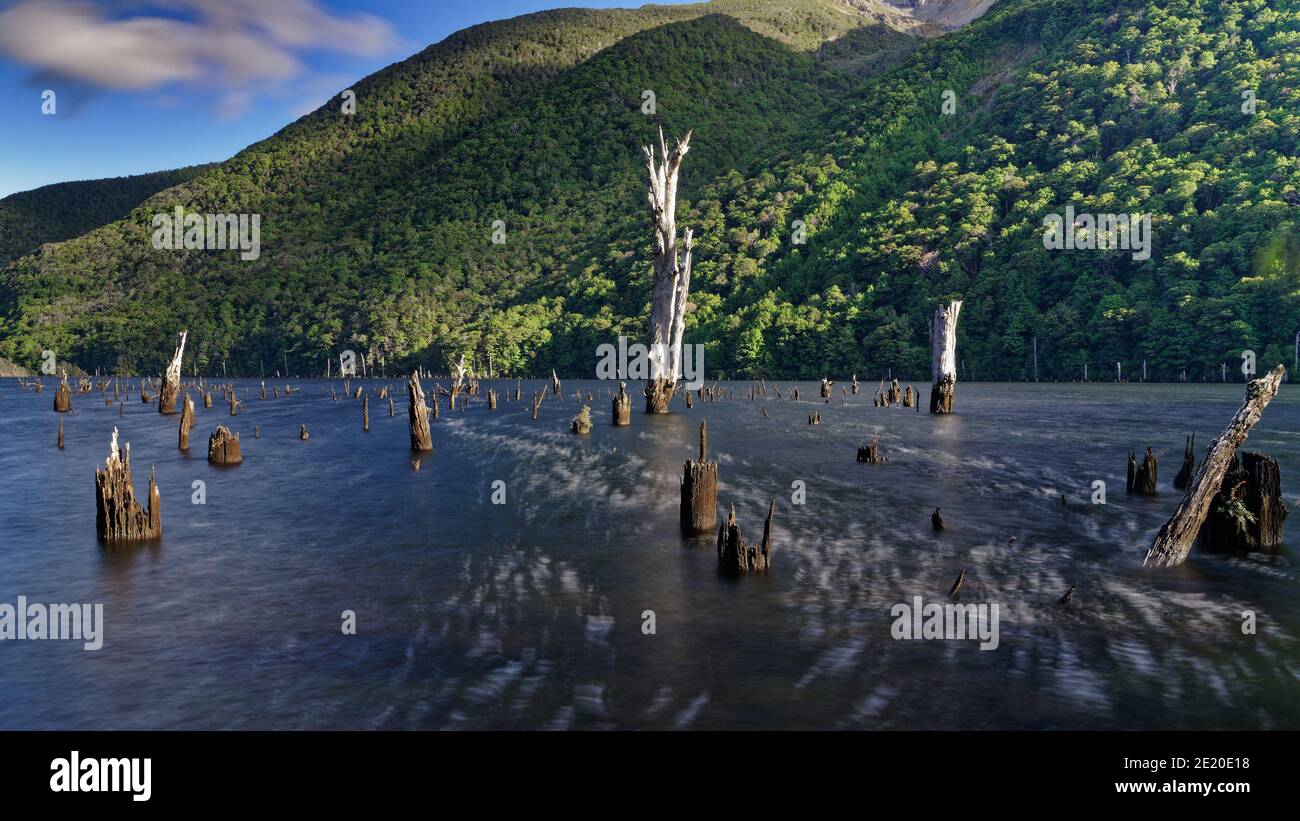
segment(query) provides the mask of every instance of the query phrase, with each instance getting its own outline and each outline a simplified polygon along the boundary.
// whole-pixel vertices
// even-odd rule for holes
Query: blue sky
[[[226,159],[244,147],[270,135],[357,80],[473,24],[558,7],[636,7],[640,0],[171,0],[167,2],[96,0],[73,11],[59,0],[0,0],[0,196],[57,182],[128,175]],[[55,90],[55,114],[42,114],[42,92]],[[282,12],[280,21],[267,22],[267,8]]]

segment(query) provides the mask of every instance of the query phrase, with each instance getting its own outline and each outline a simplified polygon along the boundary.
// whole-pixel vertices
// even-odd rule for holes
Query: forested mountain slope
[[[1037,336],[1041,377],[1070,378],[1124,361],[1128,373],[1147,359],[1153,377],[1198,376],[1252,347],[1267,361],[1283,358],[1300,321],[1297,159],[1300,130],[1300,0],[1138,2],[1005,0],[959,31],[926,41],[911,35],[936,33],[882,4],[832,0],[717,0],[709,5],[610,12],[558,11],[473,28],[356,84],[357,115],[342,117],[335,102],[185,184],[160,192],[124,219],[10,264],[0,275],[0,354],[30,364],[48,346],[88,368],[158,371],[177,328],[189,327],[200,367],[251,372],[288,354],[294,373],[322,371],[327,355],[352,347],[393,368],[419,363],[437,368],[462,351],[503,372],[591,373],[599,343],[644,333],[649,291],[649,240],[639,144],[694,128],[678,219],[698,236],[688,341],[705,343],[708,375],[928,374],[927,321],[936,297],[964,297],[961,349],[968,378],[1022,378]],[[262,256],[250,262],[229,251],[161,252],[150,246],[150,219],[179,205],[201,213],[261,213]],[[1142,261],[1126,251],[1047,250],[1042,219],[1072,204],[1078,212],[1151,214],[1152,253]]]

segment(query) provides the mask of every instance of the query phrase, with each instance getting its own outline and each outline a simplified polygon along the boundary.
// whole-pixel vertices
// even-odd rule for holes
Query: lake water
[[[958,384],[955,416],[871,407],[871,382],[859,396],[822,405],[813,383],[799,383],[803,401],[741,398],[750,383],[731,383],[737,398],[648,418],[634,389],[632,427],[612,427],[607,382],[566,382],[563,402],[549,396],[533,422],[527,400],[543,383],[525,382],[523,399],[489,412],[483,399],[432,424],[435,449],[412,468],[402,382],[393,384],[398,416],[372,397],[370,433],[362,432],[360,401],[329,398],[329,382],[299,380],[293,397],[259,401],[256,381],[236,382],[247,411],[232,419],[216,394],[211,411],[199,405],[189,455],[176,450],[177,421],[129,396],[124,419],[97,394],[75,395],[62,452],[56,448],[55,379],[39,395],[6,378],[0,391],[0,601],[104,603],[104,648],[87,653],[78,642],[0,641],[0,728],[180,729],[185,728],[731,728],[1300,728],[1300,583],[1295,516],[1281,557],[1228,558],[1196,553],[1179,569],[1143,570],[1142,553],[1180,498],[1171,486],[1188,432],[1198,432],[1198,455],[1240,406],[1242,385]],[[699,420],[707,418],[723,508],[734,503],[745,536],[759,540],[768,502],[775,497],[774,568],[764,576],[720,577],[712,536],[684,540],[677,527],[681,463],[696,452]],[[95,538],[94,468],[104,462],[113,426],[130,442],[137,494],[143,496],[152,464],[160,481],[164,537],[156,544],[105,550]],[[891,637],[891,608],[918,595],[940,603],[964,567],[963,602],[999,604],[999,646],[984,652],[973,641],[899,641]],[[1300,391],[1286,383],[1246,445],[1279,459],[1287,504],[1300,508]],[[1149,446],[1161,457],[1159,497],[1125,497],[1126,454]],[[245,462],[223,470],[206,464],[206,436],[220,423],[240,432]],[[576,389],[595,393],[591,436],[569,433]],[[856,464],[854,447],[875,433],[889,464]],[[1107,505],[1092,504],[1094,479],[1107,482]],[[357,635],[341,632],[344,610],[356,611]],[[936,535],[928,517],[940,506],[948,528]],[[195,480],[205,482],[206,505],[191,503]],[[1255,612],[1256,634],[1242,634],[1243,612]],[[795,481],[806,483],[806,503],[791,503]],[[496,480],[505,482],[505,505],[491,503]],[[643,633],[644,611],[654,611],[655,633]],[[1077,581],[1068,610],[1056,602]]]

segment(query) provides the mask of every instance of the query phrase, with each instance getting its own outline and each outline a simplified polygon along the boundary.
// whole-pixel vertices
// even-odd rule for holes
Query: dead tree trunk
[[[948,414],[952,412],[955,385],[957,377],[955,348],[957,340],[957,322],[962,305],[962,301],[955,301],[936,309],[931,328],[933,351],[932,374],[932,390],[930,408],[931,414]]]
[[[562,390],[561,381],[553,368],[552,375],[552,392],[554,395],[562,397]]]
[[[429,451],[433,450],[425,396],[419,381],[418,373],[413,373],[408,382],[408,409],[411,450],[416,452]]]
[[[1263,411],[1278,391],[1286,369],[1279,364],[1271,373],[1247,384],[1245,399],[1241,408],[1221,435],[1215,441],[1174,514],[1162,528],[1144,559],[1144,565],[1161,567],[1181,564],[1186,558],[1232,463],[1237,450],[1261,416]]]
[[[66,370],[62,375],[61,383],[56,393],[53,404],[54,411],[61,413],[72,411],[71,391],[68,381]]]
[[[488,407],[491,410],[496,410],[498,402],[498,395],[495,389],[490,388],[487,393]]]
[[[118,432],[115,427],[112,436],[110,453],[103,470],[96,469],[97,511],[96,524],[99,541],[109,544],[157,538],[161,536],[160,511],[160,495],[157,487],[155,474],[151,471],[148,494],[148,508],[142,509],[135,499],[131,472],[129,442],[120,453],[118,443]]]
[[[363,432],[368,432],[370,428],[369,405],[369,398],[367,395],[363,400]]]
[[[187,392],[184,398],[179,429],[178,444],[179,449],[185,451],[189,449],[189,438],[194,422],[195,410],[194,403]]]
[[[854,374],[852,379],[851,390],[852,395],[858,395],[860,391],[860,385],[857,379],[856,374]]]
[[[669,153],[661,130],[659,136],[662,164],[657,163],[654,146],[643,147],[650,182],[648,198],[652,220],[653,242],[653,277],[650,325],[650,352],[651,378],[645,389],[646,413],[667,413],[670,401],[676,389],[676,375],[679,368],[692,265],[693,233],[689,228],[684,232],[680,259],[675,216],[678,177],[682,160],[688,151],[692,133],[688,132]]]
[[[1194,454],[1195,438],[1195,432],[1187,438],[1183,463],[1173,482],[1174,488],[1178,490],[1185,490],[1190,482],[1195,470],[1195,458]]]
[[[719,529],[717,544],[717,551],[721,570],[725,573],[738,574],[767,571],[771,564],[770,527],[774,509],[773,499],[766,524],[763,543],[757,547],[749,545],[744,538],[736,521],[734,505],[731,507],[728,519]]]
[[[176,403],[179,397],[179,392],[183,352],[187,336],[187,331],[182,331],[172,358],[165,372],[159,395],[159,413],[167,415],[174,413]]]
[[[1210,551],[1240,553],[1254,552],[1277,553],[1282,542],[1282,529],[1288,512],[1281,498],[1280,469],[1275,459],[1259,452],[1243,452],[1233,459],[1197,538],[1197,546]]]
[[[616,426],[630,426],[630,397],[626,392],[626,387],[625,383],[620,383],[619,388],[619,393],[612,399],[613,423]]]
[[[1146,496],[1157,496],[1158,468],[1158,462],[1152,451],[1148,446],[1143,460],[1140,466],[1136,466],[1135,454],[1130,453],[1129,462],[1129,469],[1132,476],[1132,492]]]
[[[716,525],[717,488],[718,468],[717,461],[707,461],[707,423],[702,421],[700,428],[700,453],[698,461],[686,460],[681,488],[680,522],[683,533],[689,536],[711,532]]]
[[[60,417],[59,422],[57,445],[59,449],[64,449],[65,443],[63,420]]]
[[[210,436],[208,452],[208,462],[215,465],[233,465],[243,462],[238,433],[233,433],[224,426],[218,426]]]

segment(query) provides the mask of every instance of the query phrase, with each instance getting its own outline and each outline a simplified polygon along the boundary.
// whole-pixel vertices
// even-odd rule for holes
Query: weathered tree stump
[[[187,392],[184,397],[178,435],[178,448],[183,451],[189,450],[189,437],[194,423],[195,411],[194,403]]]
[[[693,408],[693,394],[689,391],[684,391],[684,398],[688,409]]]
[[[213,407],[213,403],[211,391],[209,390],[203,393],[204,403],[205,409],[210,409]]]
[[[96,469],[97,512],[96,525],[99,540],[109,545],[141,540],[155,539],[161,536],[160,498],[155,475],[152,470],[149,483],[147,508],[142,509],[135,499],[130,464],[130,451],[129,442],[120,453],[118,447],[118,432],[115,427],[112,436],[110,453],[103,470]]]
[[[731,506],[728,519],[719,529],[717,547],[720,568],[724,573],[741,574],[752,572],[766,572],[771,567],[771,524],[774,511],[774,499],[770,506],[762,544],[756,547],[747,544],[736,521],[734,505]]]
[[[425,396],[419,381],[418,373],[413,373],[407,382],[408,392],[408,414],[410,433],[410,442],[411,450],[415,452],[432,451],[431,433]]]
[[[902,391],[899,383],[897,379],[893,379],[888,390],[887,399],[887,405],[892,407],[901,403],[902,395]]]
[[[871,442],[867,445],[859,445],[857,451],[857,462],[864,463],[876,464],[884,461],[879,454],[878,434],[872,438]]]
[[[717,462],[707,460],[707,422],[702,420],[700,428],[700,454],[698,460],[685,460],[684,473],[680,491],[680,521],[682,532],[688,536],[711,532],[716,525],[717,490],[718,468]]]
[[[821,421],[820,413],[810,413],[808,419],[808,425],[820,425]]]
[[[1129,462],[1129,492],[1147,496],[1157,496],[1158,462],[1152,453],[1152,449],[1148,447],[1141,466],[1137,464],[1135,454],[1130,451]]]
[[[903,407],[908,408],[915,407],[918,403],[918,398],[911,385],[907,385],[903,397]]]
[[[514,401],[519,401],[521,398],[521,388],[522,380],[517,378],[517,381],[514,396]]]
[[[800,396],[799,391],[797,387],[796,387],[791,390],[792,400],[794,401],[798,401]]]
[[[159,393],[159,401],[158,410],[160,414],[169,415],[175,412],[175,407],[179,397],[179,393],[183,353],[187,337],[187,331],[182,331],[173,355],[164,374]]]
[[[1222,489],[1224,478],[1233,463],[1236,452],[1279,389],[1285,369],[1279,364],[1271,373],[1247,384],[1245,399],[1241,408],[1211,447],[1174,514],[1162,528],[1144,558],[1144,565],[1162,567],[1180,564],[1185,560],[1218,494]]]
[[[552,370],[552,391],[554,395],[562,397],[562,392],[561,383],[554,369]]]
[[[860,391],[860,384],[855,373],[852,379],[851,387],[851,391],[852,395],[858,395]]]
[[[1174,488],[1178,490],[1185,490],[1195,472],[1195,458],[1194,453],[1195,433],[1192,433],[1187,439],[1183,463],[1173,482]]]
[[[238,401],[233,386],[230,386],[227,393],[229,402],[229,415],[233,417],[237,415],[238,411]]]
[[[242,462],[242,456],[238,434],[232,432],[224,426],[218,426],[210,436],[208,451],[208,462],[215,465],[233,465]]]
[[[66,372],[63,372],[61,381],[54,398],[53,404],[53,408],[55,412],[63,413],[72,411],[72,395]]]
[[[933,351],[932,372],[932,390],[929,411],[933,414],[948,414],[952,412],[953,401],[957,377],[955,348],[957,340],[957,324],[962,305],[962,301],[955,301],[937,308],[931,325]]]
[[[497,391],[490,388],[487,393],[488,407],[491,410],[497,410],[498,398]]]
[[[533,396],[531,413],[533,421],[539,419],[539,410],[542,402],[545,396],[545,390],[544,388]]]
[[[940,513],[940,509],[937,507],[931,517],[933,529],[937,531],[945,529],[945,523]]]
[[[389,408],[389,413],[391,419],[395,416],[395,407],[393,398],[389,396],[388,400]]]
[[[620,382],[619,387],[619,393],[612,399],[613,423],[616,426],[630,426],[630,415],[631,401],[630,397],[626,392],[626,384]]]
[[[369,398],[367,395],[363,400],[363,432],[368,432],[370,428],[369,405]]]
[[[573,417],[571,421],[571,431],[576,434],[585,435],[590,434],[592,428],[592,424],[590,416],[590,406],[584,405],[577,416]]]
[[[823,399],[830,399],[832,392],[831,387],[834,383],[824,377],[821,379],[820,394]]]
[[[64,449],[65,443],[63,420],[60,417],[59,422],[57,445],[59,449]]]
[[[300,424],[300,441],[304,441],[304,442],[309,440],[309,432],[307,426],[304,424]]]
[[[1255,552],[1277,554],[1282,543],[1282,530],[1288,511],[1281,497],[1280,469],[1275,459],[1262,453],[1246,451],[1235,455],[1198,535],[1197,546],[1213,552],[1242,553]]]

